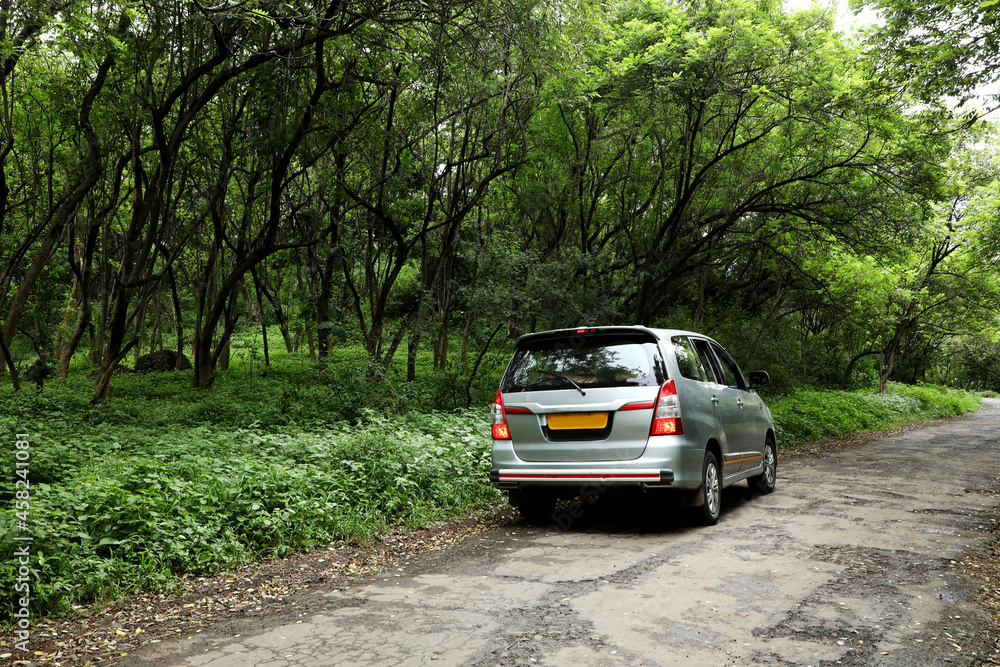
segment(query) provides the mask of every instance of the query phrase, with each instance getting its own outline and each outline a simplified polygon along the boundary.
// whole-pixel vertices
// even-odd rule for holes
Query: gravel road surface
[[[603,499],[582,509],[566,528],[517,525],[475,536],[455,549],[416,556],[405,566],[344,590],[302,596],[291,612],[266,619],[223,623],[194,636],[146,646],[117,664],[280,667],[298,665],[814,665],[972,665],[997,655],[982,631],[993,621],[975,601],[973,586],[958,570],[962,556],[982,548],[994,527],[992,513],[1000,498],[1000,400],[989,400],[982,411],[841,452],[779,461],[777,490],[769,497],[751,493],[744,483],[726,491],[721,523],[709,528],[693,525],[674,508],[644,499]]]

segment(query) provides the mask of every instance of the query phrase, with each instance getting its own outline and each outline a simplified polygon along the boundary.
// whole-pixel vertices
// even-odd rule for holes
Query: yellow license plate
[[[550,414],[547,418],[548,427],[553,430],[586,429],[602,429],[607,426],[608,418],[608,412],[595,412],[593,413],[582,413]]]

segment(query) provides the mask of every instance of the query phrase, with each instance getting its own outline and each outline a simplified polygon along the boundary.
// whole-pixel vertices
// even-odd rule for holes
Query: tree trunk
[[[20,383],[17,371],[7,346],[3,341],[2,337],[0,337],[0,353],[2,353],[5,363],[11,374],[13,387],[15,392],[20,390]]]
[[[168,279],[171,292],[171,300],[173,309],[176,344],[176,361],[175,370],[180,370],[183,363],[184,351],[184,337],[182,307],[176,285],[176,281],[172,269],[168,271]]]
[[[100,225],[96,221],[91,223],[82,253],[78,256],[78,266],[71,254],[71,268],[74,273],[76,284],[80,285],[79,294],[79,318],[77,326],[69,341],[64,345],[61,351],[59,368],[56,377],[63,378],[68,377],[69,364],[85,333],[92,324],[92,303],[90,295],[90,288],[93,258],[100,229]]]
[[[885,351],[886,362],[884,367],[880,366],[880,392],[883,396],[888,393],[887,382],[893,370],[896,357],[899,351],[902,338],[905,333],[913,322],[912,318],[918,306],[918,302],[915,299],[910,302],[906,313],[902,319],[897,323],[893,336],[889,343]]]
[[[145,319],[148,303],[148,299],[140,299],[134,314],[134,337],[137,342],[133,350],[134,361],[133,366],[137,365],[139,357],[141,356],[141,343],[145,325]]]
[[[315,344],[312,327],[306,327],[306,335],[309,351],[310,359],[313,364],[317,363],[317,357],[316,353]]]
[[[56,211],[50,224],[48,232],[42,241],[21,281],[9,308],[0,333],[4,345],[9,347],[28,301],[33,291],[36,282],[54,252],[62,236],[68,218],[85,193],[92,187],[93,183],[88,185],[82,184],[77,187],[74,193],[80,197],[72,197]],[[92,180],[96,182],[96,175]]]
[[[408,343],[407,358],[407,373],[406,378],[408,382],[412,382],[416,380],[415,373],[416,360],[423,329],[425,325],[427,315],[426,300],[422,295],[416,314],[412,317],[413,321],[413,325]]]
[[[54,347],[53,354],[56,358],[62,359],[64,349],[68,345],[67,333],[74,319],[74,316],[78,310],[77,305],[81,301],[79,281],[75,275],[71,284],[71,292],[64,307],[65,312]],[[72,248],[70,253],[72,256]]]
[[[473,308],[465,313],[466,318],[461,347],[461,362],[463,365],[467,363],[468,359],[468,351],[469,343],[474,326],[477,320],[475,313],[476,307],[474,304]]]
[[[866,356],[881,354],[881,350],[877,350],[873,351],[867,351],[856,354],[849,362],[846,367],[839,383],[839,387],[842,391],[846,390],[853,368],[859,360]]]
[[[262,298],[262,289],[256,266],[250,270],[255,290],[257,308],[261,326],[265,367],[269,367],[269,353],[267,331],[267,324],[264,312]]]
[[[194,374],[197,388],[209,388],[214,382],[214,362],[211,354],[212,340],[212,336],[208,335],[203,335],[198,339],[194,363]]]
[[[68,377],[68,369],[72,358],[92,320],[92,307],[89,295],[85,295],[80,306],[80,317],[76,328],[72,336],[62,349],[57,377],[62,378]]]
[[[101,308],[99,324],[96,330],[96,336],[92,335],[91,341],[90,362],[100,367],[103,363],[108,316],[110,311],[110,296],[107,286],[110,279],[111,269],[106,257],[102,257],[101,271],[98,281]],[[102,244],[102,248],[107,246]]]
[[[448,348],[450,328],[450,304],[445,304],[444,308],[440,314],[439,319],[439,327],[435,341],[434,358],[435,369],[444,370],[447,365]]]
[[[404,337],[407,330],[413,321],[414,313],[412,313],[402,321],[388,347],[381,361],[381,371],[387,370],[399,345]]]
[[[325,261],[321,263],[317,260],[316,264],[320,274],[320,288],[316,306],[317,346],[319,350],[319,357],[321,362],[327,358],[328,341],[330,330],[321,326],[329,320],[329,310],[332,293],[333,275],[336,259],[333,253],[328,253]]]
[[[294,347],[288,326],[287,321],[279,321],[279,330],[282,336],[286,348],[286,352],[290,354],[292,353]]]
[[[434,347],[434,367],[439,370],[445,370],[447,363],[448,347],[450,331],[451,305],[451,284],[453,273],[453,256],[450,252],[444,260],[443,272],[437,286],[438,298],[438,320],[439,326]],[[451,244],[444,250],[457,250],[457,242],[452,249]]]
[[[110,392],[110,385],[114,370],[119,363],[128,353],[137,342],[134,338],[126,344],[124,348],[113,357],[106,356],[98,373],[98,378],[95,386],[94,393],[91,400],[91,404],[104,403],[107,399]]]
[[[229,371],[231,360],[231,337],[239,316],[236,312],[236,302],[238,297],[239,289],[238,287],[231,290],[227,305],[223,322],[224,324],[223,334],[219,344],[219,348],[215,355],[215,362],[221,371]],[[214,372],[208,385],[209,386],[214,383]]]
[[[270,366],[269,358],[269,348],[267,327],[267,323],[263,316],[262,304],[258,301],[258,305],[261,309],[261,319],[260,326],[261,324],[263,351],[265,368]]]
[[[465,388],[466,402],[466,407],[471,407],[472,403],[471,390],[471,385],[478,374],[479,368],[493,340],[499,332],[506,325],[502,321],[493,331],[487,340],[483,348],[477,357],[476,361],[467,381]]]
[[[260,291],[271,305],[279,326],[280,331],[286,347],[286,351],[290,354],[298,348],[297,337],[294,342],[290,333],[288,319],[285,314],[281,303],[268,287],[263,278],[259,277],[259,273],[257,267],[252,267],[251,272],[256,286],[259,286]],[[280,281],[277,289],[280,289]]]

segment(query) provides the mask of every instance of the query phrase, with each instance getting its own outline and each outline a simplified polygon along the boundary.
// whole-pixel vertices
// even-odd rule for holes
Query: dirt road
[[[958,574],[958,561],[988,538],[1000,487],[1000,401],[993,400],[983,411],[842,452],[779,462],[779,486],[772,496],[751,495],[744,484],[727,492],[720,524],[709,528],[693,526],[655,503],[602,501],[590,507],[566,529],[517,526],[479,536],[450,551],[426,554],[360,587],[302,598],[296,614],[260,621],[221,624],[195,637],[147,646],[120,663],[130,665],[410,665],[884,665],[969,665],[995,650],[982,636],[988,615],[976,605],[970,584]]]

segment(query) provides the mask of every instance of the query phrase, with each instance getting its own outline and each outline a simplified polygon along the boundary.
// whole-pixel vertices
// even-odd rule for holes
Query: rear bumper
[[[499,489],[512,489],[524,485],[542,485],[546,486],[559,485],[576,486],[584,484],[619,485],[670,486],[674,481],[674,472],[669,469],[636,469],[630,470],[591,468],[572,470],[556,470],[537,468],[501,469],[491,469],[490,480]]]
[[[687,436],[651,436],[642,456],[629,460],[526,461],[518,456],[510,440],[493,440],[490,480],[497,488],[506,490],[547,487],[564,492],[587,485],[604,487],[667,488],[692,490],[700,487],[705,448],[692,446]]]

